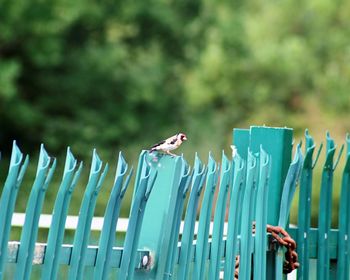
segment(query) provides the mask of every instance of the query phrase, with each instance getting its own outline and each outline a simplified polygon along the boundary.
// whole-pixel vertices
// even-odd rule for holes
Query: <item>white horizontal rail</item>
[[[14,213],[12,217],[11,225],[14,227],[23,227],[25,218],[25,213]],[[52,220],[52,215],[48,214],[41,214],[39,221],[39,228],[50,228]],[[68,215],[66,220],[65,229],[71,230],[75,230],[77,227],[79,216],[72,216]],[[104,217],[93,217],[91,225],[91,231],[101,231],[102,229]],[[116,231],[119,232],[126,232],[127,230],[129,218],[119,218],[118,221]],[[180,227],[180,235],[183,231],[184,223],[182,220]],[[227,223],[224,224],[224,235],[228,234],[227,233]],[[198,231],[198,222],[195,222],[195,235]],[[213,222],[211,222],[209,231],[212,235],[213,227]]]
[[[15,227],[23,227],[25,218],[25,213],[14,213],[12,217],[11,225]],[[42,214],[40,215],[39,224],[39,228],[50,228],[52,220],[52,215],[48,214]],[[79,216],[67,216],[66,222],[65,225],[65,229],[74,230],[77,228],[78,220]],[[104,218],[102,217],[93,217],[91,226],[91,230],[96,231],[100,231],[102,230],[103,222]],[[126,232],[128,224],[128,219],[126,218],[119,218],[118,220],[117,227],[116,231],[121,232]]]

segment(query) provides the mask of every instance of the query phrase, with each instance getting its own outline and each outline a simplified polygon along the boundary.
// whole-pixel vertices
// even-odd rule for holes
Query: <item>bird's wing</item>
[[[176,143],[177,139],[177,135],[175,135],[165,140],[165,142],[166,142],[173,145],[174,144]]]
[[[162,141],[156,144],[151,147],[151,150],[165,143],[167,141],[165,140]]]
[[[176,143],[177,139],[177,134],[164,140],[152,146],[151,149],[152,150],[160,146],[161,145],[165,144],[174,145]]]

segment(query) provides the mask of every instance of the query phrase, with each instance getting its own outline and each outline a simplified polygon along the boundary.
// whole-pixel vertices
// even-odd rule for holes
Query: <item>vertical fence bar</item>
[[[254,241],[255,245],[254,260],[254,275],[259,277],[260,280],[266,280],[266,260],[267,242],[266,227],[267,223],[268,195],[268,180],[269,172],[270,158],[266,152],[261,148],[260,153],[260,164],[259,181],[257,191],[256,216],[255,239]]]
[[[233,158],[234,164],[234,172],[232,186],[230,192],[230,199],[228,221],[228,227],[225,256],[226,256],[225,262],[224,279],[226,280],[230,280],[234,279],[235,266],[235,262],[238,249],[238,243],[239,225],[241,222],[241,217],[242,201],[244,193],[245,178],[245,174],[246,166],[245,162],[238,154]]]
[[[177,243],[178,245],[179,230],[182,217],[184,202],[189,186],[192,177],[191,174],[190,168],[185,160],[182,157],[183,165],[183,169],[179,186],[176,199],[173,220],[169,229],[171,233],[169,242],[169,246],[167,251],[166,264],[165,263],[164,278],[166,280],[171,279],[173,275],[174,266],[176,261],[175,256],[178,251]]]
[[[134,270],[135,266],[135,261],[137,249],[140,233],[140,229],[142,224],[146,203],[154,185],[155,180],[157,176],[157,170],[151,169],[149,165],[146,162],[146,158],[144,157],[143,171],[137,189],[130,214],[128,228],[124,244],[124,248],[119,273],[118,279],[133,279]]]
[[[243,203],[242,213],[242,217],[241,236],[240,264],[239,273],[239,280],[247,280],[251,278],[251,256],[253,241],[252,235],[252,231],[253,217],[254,215],[252,206],[254,202],[256,188],[255,183],[256,185],[257,161],[253,154],[249,150],[248,154],[247,167],[247,173],[246,186],[244,194]]]
[[[303,158],[301,150],[301,144],[298,144],[296,152],[293,161],[290,166],[288,171],[284,185],[282,194],[279,215],[278,226],[285,228],[287,224],[288,219],[291,205],[299,178],[303,162]]]
[[[217,280],[219,277],[221,260],[221,256],[223,251],[223,234],[226,208],[227,196],[230,185],[231,166],[230,162],[223,151],[222,153],[222,162],[220,176],[219,191],[215,210],[213,230],[212,241],[211,255],[210,259],[209,274],[209,279],[213,280]]]
[[[199,220],[199,226],[197,235],[196,248],[193,279],[199,280],[204,279],[204,275],[206,267],[208,256],[208,243],[210,226],[212,209],[213,203],[213,199],[218,179],[218,166],[210,153],[209,152],[208,163],[208,174],[206,180],[206,185],[202,202]]]
[[[299,199],[298,216],[298,224],[297,247],[298,258],[300,265],[297,272],[297,277],[299,280],[304,279],[308,279],[309,275],[309,244],[310,222],[311,217],[312,181],[313,169],[319,157],[320,153],[322,149],[322,142],[319,148],[318,152],[314,161],[312,159],[315,146],[313,138],[309,134],[307,128],[305,131],[305,157],[303,166],[301,174],[300,185]]]
[[[42,272],[41,280],[53,280],[57,279],[58,264],[64,235],[65,223],[68,211],[68,209],[72,193],[80,176],[82,168],[82,163],[77,170],[77,162],[74,157],[69,148],[67,150],[66,159],[63,176],[53,210],[53,215],[48,237],[48,241],[45,253],[45,257]]]
[[[346,163],[343,171],[341,189],[339,219],[338,247],[337,266],[337,279],[341,280],[349,278],[349,268],[350,256],[349,258],[350,250],[350,221],[349,223],[350,215],[350,165],[350,136],[348,133],[346,136],[347,151],[346,158]]]
[[[29,198],[27,205],[25,221],[22,230],[20,241],[20,247],[18,255],[18,258],[15,275],[15,280],[24,280],[29,279],[31,273],[35,242],[37,238],[39,217],[41,212],[44,198],[48,185],[50,182],[56,166],[56,160],[54,159],[50,168],[50,163],[51,159],[45,150],[43,144],[41,146],[36,176]]]
[[[327,142],[326,149],[326,159],[323,170],[322,175],[321,190],[320,194],[319,211],[318,228],[319,226],[318,243],[317,270],[317,279],[322,280],[329,280],[330,263],[329,248],[329,237],[331,225],[331,212],[332,202],[333,180],[333,175],[336,164],[333,163],[333,160],[336,148],[334,141],[327,131],[326,138]],[[342,153],[340,151],[339,155]]]
[[[187,273],[188,274],[190,259],[192,251],[192,246],[195,222],[196,218],[199,197],[202,189],[204,180],[206,176],[206,169],[200,160],[196,153],[195,160],[194,169],[194,173],[192,181],[192,186],[189,200],[188,202],[184,224],[184,230],[182,236],[181,243],[181,247],[179,259],[179,267],[177,277],[178,280],[184,279],[188,279]]]
[[[108,202],[105,212],[102,231],[100,236],[99,247],[96,259],[96,263],[94,273],[94,280],[103,279],[107,279],[108,273],[110,269],[110,262],[111,254],[115,238],[116,227],[119,215],[121,204],[123,198],[131,178],[133,170],[132,167],[125,181],[124,180],[128,167],[128,165],[120,151],[119,155],[115,178],[114,183]]]
[[[100,190],[108,169],[108,165],[107,163],[101,175],[101,173],[103,164],[96,152],[94,149],[93,153],[92,162],[89,179],[84,195],[80,210],[79,215],[78,225],[75,233],[72,252],[70,262],[69,279],[73,279],[78,280],[82,279],[84,271],[84,264],[88,242],[89,241],[92,218],[96,203],[97,196]]]
[[[303,158],[301,150],[301,144],[298,144],[294,159],[289,168],[283,188],[279,214],[278,226],[285,228],[287,225],[291,204],[296,189],[297,183],[299,179],[302,166],[303,162]],[[283,279],[283,258],[284,260],[283,251],[283,247],[278,247],[275,261],[276,267],[275,278],[276,280]]]
[[[29,160],[28,155],[23,162],[23,154],[17,146],[15,140],[13,143],[12,152],[11,156],[9,169],[7,177],[2,193],[0,201],[0,209],[2,209],[0,212],[0,275],[0,279],[3,279],[3,274],[4,264],[6,263],[8,243],[11,225],[11,219],[14,211],[15,203],[17,197],[18,191],[20,186],[28,164]]]

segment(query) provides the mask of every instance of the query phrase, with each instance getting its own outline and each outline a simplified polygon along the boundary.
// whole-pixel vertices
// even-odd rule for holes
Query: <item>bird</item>
[[[151,147],[149,152],[151,153],[155,151],[162,151],[172,156],[176,156],[177,155],[170,152],[171,151],[178,148],[183,142],[187,140],[187,136],[183,133],[177,133],[177,134],[166,139],[156,144]]]

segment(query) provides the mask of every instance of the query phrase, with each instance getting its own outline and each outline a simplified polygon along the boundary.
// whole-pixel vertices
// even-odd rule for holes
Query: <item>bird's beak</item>
[[[187,138],[185,137],[182,139],[187,140]]]

